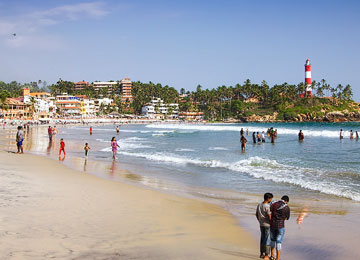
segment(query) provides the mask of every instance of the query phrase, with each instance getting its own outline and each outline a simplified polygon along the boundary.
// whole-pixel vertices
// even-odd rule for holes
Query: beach
[[[1,242],[0,259],[171,259],[257,259],[257,243],[253,237],[239,226],[232,215],[218,206],[192,199],[188,199],[126,184],[103,179],[71,169],[60,162],[47,158],[30,154],[19,155],[2,149],[0,153],[1,203]]]
[[[117,125],[93,125],[93,134],[89,136],[89,126],[74,125],[60,126],[53,142],[48,141],[46,126],[33,126],[26,135],[24,145],[26,155],[18,155],[6,152],[15,150],[15,128],[2,129],[0,141],[4,148],[1,156],[3,172],[13,172],[17,174],[2,181],[5,190],[11,192],[21,204],[17,205],[17,211],[3,211],[21,219],[11,219],[13,227],[23,226],[24,237],[30,241],[27,249],[19,254],[32,252],[30,248],[35,248],[34,241],[44,242],[31,235],[48,236],[49,248],[35,252],[56,252],[64,259],[132,259],[258,259],[259,225],[254,215],[256,206],[262,199],[264,192],[274,192],[274,201],[284,194],[290,195],[291,218],[286,223],[286,233],[283,243],[282,259],[355,259],[359,253],[356,243],[360,237],[353,229],[359,225],[360,209],[358,187],[357,141],[347,139],[339,141],[337,137],[339,125],[347,131],[359,125],[277,124],[279,135],[275,144],[249,144],[246,153],[241,153],[237,142],[238,132],[245,125],[203,124],[151,125],[122,125],[118,134],[114,131]],[[117,161],[111,160],[110,139],[114,135],[120,144]],[[61,138],[65,139],[67,156],[63,162],[58,160],[59,142]],[[304,130],[306,140],[301,144],[295,139],[298,126]],[[247,124],[250,131],[266,129],[265,124]],[[83,149],[85,141],[91,147],[89,158],[85,161]],[[10,231],[13,250],[19,241],[15,235],[22,232]],[[19,184],[28,185],[17,193]],[[30,232],[27,227],[41,225]],[[298,223],[297,218],[303,214],[302,223]],[[4,185],[14,179],[9,185]]]

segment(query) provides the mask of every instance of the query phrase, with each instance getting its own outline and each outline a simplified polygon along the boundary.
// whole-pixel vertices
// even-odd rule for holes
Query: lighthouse
[[[311,65],[309,59],[307,59],[305,65],[305,78],[306,92],[306,96],[308,97],[312,97],[312,89],[311,82],[312,84],[311,75]]]

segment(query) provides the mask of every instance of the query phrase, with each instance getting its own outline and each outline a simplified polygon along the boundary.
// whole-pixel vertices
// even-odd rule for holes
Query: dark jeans
[[[260,253],[263,254],[269,255],[270,253],[270,227],[266,227],[260,226],[261,235],[260,244]]]

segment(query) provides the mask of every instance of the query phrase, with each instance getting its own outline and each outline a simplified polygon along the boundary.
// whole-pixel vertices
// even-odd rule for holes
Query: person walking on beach
[[[299,141],[303,141],[304,139],[304,135],[302,131],[303,130],[300,130],[298,136]]]
[[[111,141],[111,145],[113,154],[113,159],[115,160],[116,158],[117,150],[118,146],[120,149],[120,146],[118,145],[115,137],[113,137]]]
[[[92,135],[93,131],[92,127],[90,125],[90,135]]]
[[[344,138],[343,131],[344,130],[340,129],[340,139],[343,139]]]
[[[49,141],[52,142],[52,137],[53,131],[51,125],[50,127],[49,125],[48,130]]]
[[[245,152],[246,150],[246,146],[247,140],[244,136],[243,134],[240,139],[241,145],[241,150]]]
[[[256,213],[257,220],[259,221],[261,234],[260,245],[260,258],[267,259],[269,259],[270,251],[270,225],[271,215],[270,204],[272,200],[273,196],[273,194],[269,193],[265,193],[264,196],[264,201],[257,206]]]
[[[61,138],[60,143],[59,157],[60,159],[61,153],[62,151],[64,154],[64,158],[66,156],[65,147],[65,143],[63,139],[64,138]]]
[[[289,197],[285,194],[281,199],[281,200],[274,203],[270,206],[271,212],[270,227],[271,249],[271,259],[275,259],[275,246],[276,248],[276,260],[280,260],[281,251],[282,249],[282,242],[285,232],[285,220],[288,220],[290,217],[290,209],[288,205],[289,201]]]
[[[17,149],[18,149],[17,153],[19,154],[19,153],[23,154],[23,143],[24,137],[22,129],[22,126],[18,126],[18,130],[16,135]]]
[[[88,150],[89,152],[90,148],[88,144],[89,143],[85,143],[84,152],[85,152],[85,156],[86,160],[88,156]]]
[[[57,134],[57,129],[55,125],[53,128],[52,134],[55,135]]]

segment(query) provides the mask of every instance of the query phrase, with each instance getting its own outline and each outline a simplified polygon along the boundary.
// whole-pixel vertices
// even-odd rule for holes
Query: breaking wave
[[[236,125],[211,125],[189,124],[151,124],[146,126],[147,128],[160,129],[188,130],[207,131],[234,131],[239,132],[243,128],[244,132],[247,128],[250,132],[267,131],[267,126],[265,127],[260,125],[255,127],[251,126],[247,127],[246,125],[234,126]],[[325,137],[338,138],[339,136],[339,131],[333,130],[317,130],[311,129],[313,130],[302,129],[305,136],[321,137]],[[278,134],[289,135],[297,135],[299,131],[300,127],[296,129],[281,127],[277,127]],[[344,131],[345,136],[350,134],[348,131]]]

